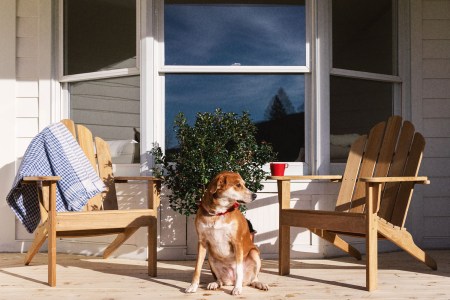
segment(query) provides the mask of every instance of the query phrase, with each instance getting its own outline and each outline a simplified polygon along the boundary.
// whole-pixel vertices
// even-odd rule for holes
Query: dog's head
[[[245,186],[245,182],[239,174],[234,172],[225,171],[220,173],[209,183],[207,193],[211,195],[210,199],[215,206],[227,207],[231,207],[235,202],[248,203],[256,199],[256,194],[252,192]]]

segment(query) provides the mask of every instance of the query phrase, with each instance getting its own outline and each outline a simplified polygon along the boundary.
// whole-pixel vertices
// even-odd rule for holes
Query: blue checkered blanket
[[[95,171],[77,142],[63,123],[56,123],[47,127],[38,134],[31,142],[24,155],[20,166],[14,181],[13,186],[7,197],[7,202],[18,218],[30,233],[36,229],[40,221],[40,212],[36,185],[32,184],[26,184],[22,182],[23,177],[30,176],[60,176],[61,180],[57,184],[57,194],[56,205],[57,211],[77,211],[81,210],[88,200],[105,189],[104,184]]]

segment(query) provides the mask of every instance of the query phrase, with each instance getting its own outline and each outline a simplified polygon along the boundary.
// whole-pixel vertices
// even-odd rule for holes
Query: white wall
[[[423,163],[422,173],[431,177],[431,185],[423,190],[423,246],[428,247],[439,248],[450,247],[450,0],[424,0],[422,4],[422,12],[421,16],[422,28],[422,94],[423,132],[427,142],[427,146]]]
[[[49,18],[51,11],[51,0],[17,0],[16,21],[17,21],[16,44],[16,65],[17,69],[16,76],[15,115],[15,158],[18,164],[32,138],[42,129],[46,126],[50,124],[50,93],[51,65],[49,65],[51,58],[51,21]],[[20,223],[16,223],[16,237],[19,239],[26,239],[32,237],[24,229]]]
[[[2,228],[0,235],[0,249],[3,251],[16,251],[14,220],[14,216],[11,211],[5,200],[7,194],[11,186],[15,172],[15,146],[14,142],[15,132],[15,100],[16,88],[15,84],[16,72],[15,58],[16,54],[16,0],[4,0],[0,2],[0,40],[2,44],[0,48],[0,125],[0,139],[2,145],[0,159],[0,191],[0,198],[4,201],[0,201],[0,228]]]

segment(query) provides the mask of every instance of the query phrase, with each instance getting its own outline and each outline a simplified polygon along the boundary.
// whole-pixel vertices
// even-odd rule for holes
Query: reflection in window
[[[305,95],[303,75],[166,75],[166,119],[166,150],[171,151],[177,147],[177,142],[173,127],[175,116],[180,112],[184,113],[190,124],[194,123],[197,112],[213,112],[217,107],[226,112],[234,112],[240,114],[244,111],[249,112],[251,117],[258,129],[258,140],[270,142],[278,154],[278,161],[304,161],[304,101]]]
[[[113,163],[139,163],[140,121],[140,76],[132,76],[128,77],[114,78],[79,82],[70,84],[70,114],[75,123],[87,126],[92,132],[94,136],[98,136],[108,141],[110,147]]]
[[[331,132],[330,141],[330,148],[331,162],[345,162],[348,154],[351,143],[360,135],[368,133],[373,126],[379,122],[387,120],[393,113],[393,84],[391,83],[331,76],[330,85],[330,128]]]
[[[84,0],[64,0],[64,75],[68,75],[114,69],[136,67],[136,0],[104,0],[100,1]]]
[[[259,1],[188,1],[166,0],[164,19],[165,65],[207,65],[286,66],[290,65],[297,66],[305,65],[306,61],[305,50],[305,0]]]
[[[393,75],[397,75],[397,58],[396,53],[397,51],[396,16],[394,8],[396,5],[396,0],[359,1],[361,0],[333,0],[332,5],[333,67],[337,68],[360,71]]]

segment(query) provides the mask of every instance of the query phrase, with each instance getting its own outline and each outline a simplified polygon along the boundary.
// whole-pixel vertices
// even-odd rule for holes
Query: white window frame
[[[306,61],[305,66],[211,66],[185,65],[164,65],[164,0],[154,0],[156,21],[157,27],[155,31],[156,39],[155,43],[156,45],[154,53],[155,70],[153,85],[156,91],[155,100],[155,107],[159,113],[154,116],[154,128],[158,127],[154,136],[155,140],[161,147],[164,152],[165,138],[165,75],[168,74],[297,74],[305,76],[305,157],[306,162],[289,162],[291,167],[286,170],[287,175],[291,172],[298,174],[305,174],[310,173],[311,157],[311,138],[308,133],[311,129],[312,120],[310,112],[313,92],[311,84],[313,73],[311,69],[313,58],[312,52],[314,47],[315,38],[314,31],[315,26],[314,22],[315,9],[314,0],[305,0],[305,23],[306,29],[305,44],[305,48]],[[263,168],[269,170],[268,165]]]
[[[58,55],[59,59],[58,68],[58,74],[59,82],[64,83],[100,79],[136,75],[140,75],[140,64],[141,60],[140,55],[141,21],[141,0],[136,0],[136,67],[108,70],[98,71],[69,75],[64,75],[64,22],[63,18],[64,10],[63,4],[64,0],[59,0],[58,12],[58,25],[59,29],[58,34]]]
[[[62,0],[57,1],[58,21],[57,28],[58,34],[58,77],[61,89],[55,93],[56,120],[69,117],[70,104],[68,98],[68,84],[73,82],[125,76],[140,75],[141,81],[141,159],[152,147],[155,142],[164,148],[165,142],[165,88],[164,75],[169,74],[196,73],[212,74],[216,73],[235,74],[259,73],[264,74],[303,74],[305,78],[305,162],[289,162],[294,168],[287,168],[287,174],[321,174],[342,173],[345,163],[330,163],[330,75],[373,80],[394,83],[395,113],[407,119],[411,117],[410,96],[409,34],[399,34],[398,45],[398,72],[397,76],[332,68],[331,35],[331,1],[305,0],[306,18],[306,66],[164,66],[164,30],[164,0],[137,0],[137,67],[63,76],[63,63]],[[409,0],[398,0],[398,32],[409,32]],[[146,162],[141,160],[140,173],[149,173],[150,159]]]
[[[333,67],[332,54],[332,6],[331,1],[323,1],[321,8],[323,14],[328,22],[326,23],[328,35],[327,38],[329,52],[328,55],[328,61],[329,75],[324,74],[323,80],[327,82],[325,85],[328,91],[328,99],[319,99],[326,102],[325,108],[322,112],[323,114],[322,118],[327,121],[322,124],[320,145],[324,150],[320,157],[323,168],[322,173],[331,173],[342,174],[345,167],[345,163],[330,163],[330,110],[329,79],[331,75],[350,78],[392,83],[394,87],[393,96],[393,114],[401,115],[406,119],[410,118],[410,80],[409,43],[409,35],[404,33],[409,32],[409,17],[408,19],[409,3],[407,0],[398,0],[393,3],[393,10],[395,15],[397,35],[397,53],[397,71],[398,75],[391,75],[343,69]]]
[[[149,0],[136,0],[136,66],[129,68],[123,68],[68,75],[64,75],[64,39],[63,0],[58,0],[57,7],[58,16],[57,17],[58,22],[57,27],[57,47],[58,51],[57,73],[58,81],[60,84],[60,89],[58,97],[59,109],[54,118],[58,120],[70,117],[70,101],[69,84],[75,82],[133,76],[140,75],[140,118],[141,138],[140,149],[141,159],[146,152],[146,149],[149,149],[147,136],[148,120],[147,116],[144,112],[148,111],[149,96],[147,83],[148,65],[144,56],[140,54],[148,48],[148,42],[144,38],[148,30],[148,23],[151,22],[151,14],[148,14],[148,4]],[[117,174],[126,175],[136,175],[144,171],[149,168],[145,167],[139,171],[140,164],[117,164],[115,166]],[[143,162],[142,166],[147,166]]]

